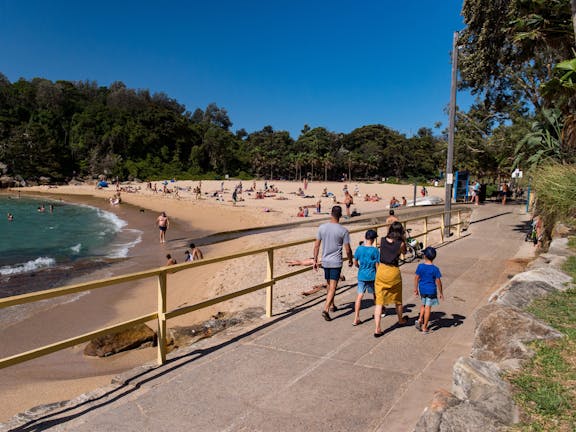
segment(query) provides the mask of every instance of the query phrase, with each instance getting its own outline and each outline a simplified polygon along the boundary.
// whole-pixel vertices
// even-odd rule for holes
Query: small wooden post
[[[458,210],[457,223],[458,223],[457,232],[458,238],[462,237],[461,236],[461,210]]]
[[[428,216],[425,216],[424,221],[424,242],[424,247],[425,249],[428,245]]]
[[[445,213],[441,219],[441,241],[444,242],[445,234]]]
[[[274,258],[274,250],[270,248],[267,252],[267,274],[266,281],[272,281],[274,276],[273,274]],[[266,288],[266,316],[270,318],[273,314],[273,285]]]
[[[158,338],[157,360],[158,364],[164,364],[166,360],[166,338],[167,334],[166,327],[167,296],[167,274],[163,272],[158,275],[158,323],[157,340]]]

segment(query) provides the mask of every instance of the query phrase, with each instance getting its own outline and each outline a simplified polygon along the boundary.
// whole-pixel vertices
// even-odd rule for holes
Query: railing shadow
[[[276,315],[270,320],[214,346],[202,349],[197,349],[169,358],[164,365],[154,365],[124,381],[115,388],[97,397],[89,399],[76,405],[57,410],[28,422],[10,430],[16,432],[25,432],[42,431],[68,422],[127,397],[138,390],[144,385],[171,373],[179,369],[238,342],[307,310],[324,302],[324,295],[319,295]],[[340,285],[337,290],[337,294],[342,294],[355,287],[356,283]],[[76,411],[72,414],[61,417],[61,415]]]

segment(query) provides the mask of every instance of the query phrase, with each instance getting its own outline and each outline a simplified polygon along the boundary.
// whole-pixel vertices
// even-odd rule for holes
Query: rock
[[[571,256],[575,254],[568,246],[568,238],[554,238],[551,242],[547,253],[550,255],[567,256]]]
[[[0,173],[1,175],[5,175],[7,173],[8,167],[6,163],[0,162]]]
[[[477,325],[471,356],[477,360],[499,362],[510,359],[529,359],[532,355],[532,351],[525,346],[524,342],[540,339],[552,339],[564,337],[563,335],[551,327],[539,321],[531,315],[512,307],[497,304],[485,306],[491,309],[487,311],[479,311],[478,316],[484,318]]]
[[[443,413],[439,431],[440,432],[497,432],[503,430],[504,425],[499,422],[493,417],[486,414],[483,410],[478,408],[474,403],[468,402],[463,402],[455,406],[449,408]]]
[[[126,330],[106,335],[95,339],[88,343],[84,349],[84,354],[90,356],[106,357],[122,351],[139,348],[143,345],[151,342],[155,342],[156,336],[154,331],[144,324],[141,324]]]
[[[573,230],[572,228],[564,224],[565,223],[558,222],[553,227],[551,235],[553,239],[566,237],[572,234]]]
[[[487,414],[495,417],[503,424],[510,425],[518,421],[518,413],[511,394],[510,385],[500,378],[500,368],[495,364],[491,362],[486,362],[464,357],[460,357],[453,367],[453,382],[452,393],[458,398],[473,402],[476,407],[483,410]]]
[[[489,302],[497,302],[501,304],[515,307],[522,308],[528,305],[535,299],[545,296],[554,291],[566,291],[572,278],[557,269],[541,267],[518,274],[490,297]]]
[[[1,176],[0,179],[0,188],[5,188],[12,187],[18,184],[18,183],[13,177],[7,176]]]
[[[218,312],[210,319],[201,324],[184,327],[177,326],[168,329],[168,344],[174,348],[192,344],[200,340],[211,336],[225,329],[238,324],[256,319],[261,317],[264,309],[256,307],[245,309],[239,312],[229,315],[222,312]]]
[[[426,407],[414,430],[416,432],[435,432],[440,431],[440,427],[443,413],[449,408],[457,405],[462,402],[462,401],[446,390],[440,389],[435,392],[432,401],[428,407]]]
[[[568,257],[563,256],[544,254],[542,254],[539,256],[527,266],[527,270],[534,269],[542,268],[546,268],[553,267],[551,268],[561,269]]]
[[[68,183],[68,185],[75,186],[83,185],[84,183],[83,181],[76,178],[72,178]]]
[[[39,184],[44,185],[50,184],[52,181],[50,177],[42,176],[41,175],[38,179]]]

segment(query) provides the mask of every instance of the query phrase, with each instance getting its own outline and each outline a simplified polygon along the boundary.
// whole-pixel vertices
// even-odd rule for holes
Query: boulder
[[[573,232],[573,228],[569,227],[563,223],[559,222],[554,225],[554,226],[552,230],[552,237],[553,239],[566,237],[572,234]]]
[[[534,354],[526,346],[524,342],[540,339],[552,339],[564,337],[563,335],[551,327],[539,321],[535,317],[516,308],[495,304],[482,307],[478,312],[477,317],[482,317],[481,321],[477,324],[471,356],[477,360],[497,362],[512,359],[526,360]],[[489,309],[483,312],[484,307]]]
[[[551,242],[547,252],[550,255],[567,256],[571,256],[575,254],[568,246],[568,238],[554,238]]]
[[[446,390],[440,389],[434,393],[432,401],[429,406],[425,408],[414,430],[416,432],[439,432],[443,413],[449,408],[460,404],[462,401]]]
[[[167,343],[174,348],[189,345],[200,340],[211,336],[222,331],[227,328],[256,319],[261,317],[264,312],[263,308],[254,307],[242,310],[233,314],[227,314],[219,312],[210,319],[200,324],[184,327],[176,326],[168,329],[168,337]]]
[[[44,176],[40,176],[38,179],[39,184],[44,185],[50,184],[52,181],[50,177]]]
[[[85,184],[82,180],[76,178],[72,178],[68,183],[68,185],[75,186],[77,186]]]
[[[511,394],[510,384],[504,381],[500,377],[500,368],[494,363],[481,361],[465,357],[460,357],[453,367],[453,382],[452,393],[458,398],[474,402],[476,407],[483,410],[487,415],[491,415],[497,418],[501,423],[509,425],[514,424],[518,419],[518,413]]]
[[[530,304],[533,300],[547,295],[552,292],[559,291],[564,291],[568,288],[572,278],[560,271],[553,268],[540,267],[516,275],[501,288],[490,297],[489,302],[496,302],[504,305],[522,308]]]
[[[567,257],[563,256],[545,254],[541,254],[526,267],[529,271],[530,269],[549,268],[550,267],[559,269],[563,266],[567,259]]]
[[[499,422],[496,418],[490,415],[486,414],[484,410],[479,408],[472,402],[465,401],[449,408],[443,413],[439,430],[439,432],[496,432],[504,430],[504,425]]]
[[[106,357],[120,352],[132,349],[147,347],[154,345],[156,340],[156,335],[154,331],[144,324],[140,324],[129,329],[105,335],[95,339],[88,343],[84,349],[84,354],[90,356]]]
[[[0,179],[0,188],[5,188],[12,187],[16,185],[17,185],[17,181],[12,177],[8,176],[1,176]]]

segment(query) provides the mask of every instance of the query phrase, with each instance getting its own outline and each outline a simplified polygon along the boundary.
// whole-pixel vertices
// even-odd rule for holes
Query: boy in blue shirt
[[[423,250],[424,259],[424,263],[420,263],[417,268],[414,283],[414,295],[420,295],[422,304],[418,320],[415,327],[424,334],[430,333],[428,327],[431,311],[431,307],[439,304],[438,298],[443,299],[442,285],[441,278],[441,273],[438,267],[432,263],[436,257],[436,251],[433,247],[428,247]]]
[[[358,325],[362,322],[359,317],[361,303],[364,293],[368,292],[374,294],[374,284],[376,273],[376,268],[379,262],[379,250],[375,247],[374,243],[378,235],[375,230],[370,229],[365,234],[365,243],[360,245],[356,250],[354,256],[354,261],[355,265],[358,269],[358,278],[357,297],[355,303],[355,311],[353,325]]]

